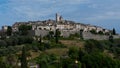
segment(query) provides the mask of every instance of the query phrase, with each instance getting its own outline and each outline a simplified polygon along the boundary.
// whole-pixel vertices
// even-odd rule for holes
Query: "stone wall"
[[[96,35],[89,32],[83,32],[83,36],[84,40],[92,39],[97,40],[108,40],[109,39],[109,35]],[[115,39],[120,38],[120,35],[113,35],[114,40]]]
[[[77,31],[69,30],[62,30],[61,32],[61,36],[65,37],[69,37],[72,33],[73,34],[77,33]]]
[[[43,37],[49,34],[49,31],[45,30],[35,30],[35,36],[40,36],[40,34],[42,38]]]
[[[40,34],[42,38],[43,37],[49,34],[49,31],[45,30],[30,30],[29,33],[30,36],[40,36]]]
[[[97,40],[108,40],[109,38],[109,36],[107,35],[99,35],[93,34],[89,32],[83,32],[83,36],[84,40],[92,39]],[[43,37],[49,34],[49,31],[45,30],[32,30],[32,32],[31,30],[29,34],[32,36],[40,36],[41,35]],[[79,33],[79,31],[69,30],[61,30],[61,36],[66,37],[68,37],[72,34]],[[115,39],[120,38],[120,35],[113,35],[114,40]]]

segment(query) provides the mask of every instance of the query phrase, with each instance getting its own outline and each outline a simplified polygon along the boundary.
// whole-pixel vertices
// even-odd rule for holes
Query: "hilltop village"
[[[97,26],[95,26],[88,24],[77,23],[73,21],[64,20],[62,16],[57,13],[56,12],[55,18],[56,16],[56,20],[51,20],[51,19],[43,21],[35,21],[21,22],[17,22],[12,25],[12,32],[18,32],[19,30],[18,26],[19,27],[21,25],[28,25],[32,27],[33,28],[29,31],[29,35],[32,36],[42,36],[42,37],[46,36],[49,32],[50,31],[51,31],[55,32],[56,28],[57,30],[58,28],[61,33],[61,36],[65,37],[69,37],[72,33],[73,34],[81,32],[79,31],[82,30],[84,34],[83,34],[85,39],[97,39],[99,40],[108,39],[108,34],[109,35],[111,35],[111,30],[105,29],[101,27]],[[2,27],[2,31],[3,31],[5,32],[8,28],[8,26],[4,26]],[[100,36],[98,35],[99,36],[93,35],[94,34],[101,34],[105,36]],[[107,35],[107,38],[106,36],[104,35]],[[90,33],[94,33],[92,34]]]
[[[55,16],[55,20],[51,20],[51,19],[43,21],[35,21],[21,22],[17,22],[15,23],[11,26],[3,26],[1,30],[0,31],[0,66],[3,68],[120,68],[120,43],[120,35],[116,33],[115,29],[111,30],[105,29],[101,27],[87,24],[77,23],[73,21],[65,20],[61,15],[57,14]]]

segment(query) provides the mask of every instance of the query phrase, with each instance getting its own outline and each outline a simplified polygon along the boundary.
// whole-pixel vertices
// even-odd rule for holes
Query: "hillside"
[[[60,36],[61,32],[57,29],[55,32],[49,31],[47,35],[43,37],[41,36],[32,36],[26,35],[26,32],[25,33],[23,32],[28,30],[25,30],[21,31],[14,35],[14,34],[10,36],[2,36],[0,40],[0,66],[2,66],[5,68],[20,68],[22,65],[24,68],[24,64],[27,67],[38,66],[41,68],[71,68],[75,67],[80,68],[105,68],[103,67],[110,68],[119,68],[120,66],[120,44],[120,39],[116,39],[115,40],[114,35],[109,36],[109,38],[104,40],[100,40],[90,39],[87,40],[83,38],[83,34],[78,32],[78,33],[69,34],[71,35],[67,37]],[[21,65],[19,64],[22,63]],[[27,27],[29,27],[28,25]],[[21,33],[22,31],[23,33]]]

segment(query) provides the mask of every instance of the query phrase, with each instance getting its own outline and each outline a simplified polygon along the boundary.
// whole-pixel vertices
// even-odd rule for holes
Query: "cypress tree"
[[[81,28],[80,33],[80,39],[83,39],[83,30]]]
[[[58,29],[56,29],[55,34],[55,42],[58,43]]]
[[[22,49],[21,62],[21,68],[28,68],[27,65],[27,58],[26,60],[27,56],[26,58],[26,51],[24,46]]]
[[[113,37],[111,34],[109,37],[109,41],[112,42],[114,42]]]
[[[113,30],[113,35],[116,35],[116,31],[114,27]]]
[[[7,36],[11,36],[12,32],[12,27],[10,26],[9,25],[6,33],[7,33]]]
[[[40,44],[41,46],[42,40],[41,34],[38,40],[38,41]]]

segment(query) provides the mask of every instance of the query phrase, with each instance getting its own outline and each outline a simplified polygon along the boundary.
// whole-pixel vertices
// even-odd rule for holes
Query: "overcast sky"
[[[33,21],[40,20],[55,19],[55,13],[58,13],[64,17],[62,18],[69,20],[73,20],[73,21],[82,23],[95,25],[104,27],[105,28],[110,29],[115,28],[117,32],[119,32],[120,33],[119,27],[120,29],[120,0],[0,0],[0,28],[3,25],[11,25],[18,21]]]

